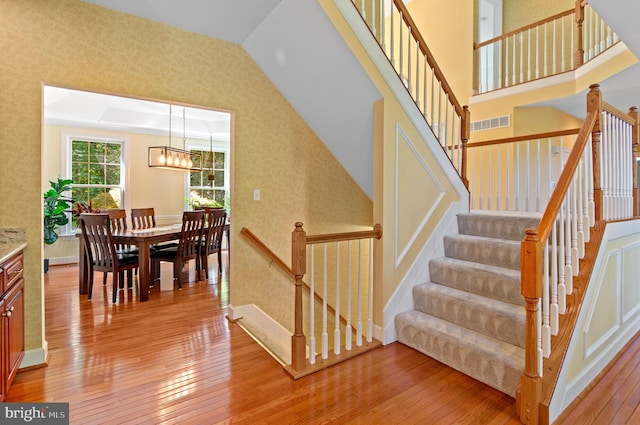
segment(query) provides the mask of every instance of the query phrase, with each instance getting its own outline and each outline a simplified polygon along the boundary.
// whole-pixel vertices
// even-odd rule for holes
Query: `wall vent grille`
[[[506,115],[504,116],[496,117],[478,121],[471,122],[470,129],[471,132],[476,132],[480,131],[506,127],[510,127],[510,115]]]

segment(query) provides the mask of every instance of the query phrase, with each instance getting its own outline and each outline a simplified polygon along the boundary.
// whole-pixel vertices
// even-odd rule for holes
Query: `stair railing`
[[[575,142],[579,129],[572,129],[560,131],[543,133],[467,144],[468,158],[468,168],[467,175],[469,182],[471,209],[480,210],[542,212],[546,207],[568,155]]]
[[[520,392],[520,420],[528,424],[538,424],[539,407],[543,392],[553,390],[542,387],[543,372],[557,375],[559,371],[543,368],[544,358],[549,358],[552,352],[552,335],[558,335],[560,328],[559,315],[565,313],[569,308],[567,296],[573,293],[573,278],[579,274],[579,260],[585,257],[585,244],[589,242],[591,228],[599,221],[615,219],[630,218],[638,215],[638,194],[636,166],[638,121],[638,114],[635,108],[630,109],[630,115],[624,114],[602,101],[599,85],[592,85],[587,97],[587,116],[577,136],[572,150],[537,229],[528,229],[521,245],[521,289],[526,305],[526,330],[525,369],[521,379]]]
[[[390,2],[382,0],[351,0],[376,39],[424,118],[433,131],[440,144],[464,182],[468,183],[465,175],[466,165],[466,144],[469,138],[470,114],[467,106],[462,106],[454,94],[402,0],[394,0]]]
[[[607,50],[620,40],[613,31],[591,7],[582,0],[576,0],[575,7],[531,24],[474,45],[476,69],[477,93],[483,93],[574,70]]]
[[[316,365],[318,350],[323,361],[329,359],[329,330],[327,324],[327,310],[332,304],[337,318],[341,315],[341,308],[345,309],[346,324],[343,335],[337,320],[333,332],[333,356],[340,356],[342,346],[347,352],[352,351],[354,341],[357,348],[363,346],[363,337],[370,344],[373,339],[373,266],[374,261],[373,240],[382,238],[382,225],[376,224],[372,230],[307,236],[302,223],[297,222],[292,233],[292,270],[295,277],[295,322],[291,348],[292,358],[291,368],[297,372]],[[321,324],[320,349],[317,350],[315,330],[316,326],[316,313],[314,303],[309,303],[309,327],[306,333],[303,328],[303,278],[307,273],[307,261],[310,257],[309,283],[310,293],[320,292],[323,303],[320,315]],[[323,264],[316,267],[316,254],[319,260]],[[307,362],[307,334],[309,355]],[[334,294],[327,293],[330,287]],[[366,319],[366,331],[363,323]],[[367,317],[363,318],[365,310]]]

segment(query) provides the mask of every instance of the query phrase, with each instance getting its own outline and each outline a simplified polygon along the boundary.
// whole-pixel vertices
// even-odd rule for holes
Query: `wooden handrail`
[[[463,109],[460,102],[457,99],[453,91],[440,68],[436,62],[434,57],[428,48],[426,43],[402,0],[393,0],[396,7],[400,12],[403,19],[410,30],[413,37],[418,43],[420,49],[427,59],[428,64],[430,65],[437,79],[441,84],[443,89],[447,94],[450,101],[456,109],[458,116],[463,116]]]
[[[548,23],[560,18],[573,14],[576,10],[573,8],[562,12],[558,13],[552,16],[548,17],[527,25],[493,38],[480,43],[474,43],[474,50],[496,42],[502,39],[507,38],[511,36]]]
[[[293,278],[295,277],[294,271],[258,237],[251,231],[248,228],[244,227],[240,230],[240,234],[245,236],[249,240],[255,244],[266,256],[279,266],[279,267]],[[314,299],[316,302],[323,303],[323,298],[318,294],[314,292]],[[303,281],[302,284],[305,290],[310,293],[310,287],[307,283]],[[332,306],[328,305],[328,311],[335,316],[335,310]],[[340,315],[339,320],[342,325],[346,325],[346,319]]]
[[[310,235],[306,236],[306,241],[307,245],[313,244],[353,240],[373,238],[378,239],[382,238],[382,228],[381,224],[375,224],[373,230],[327,234]]]
[[[540,133],[528,135],[518,136],[500,139],[486,141],[467,144],[467,148],[470,149],[476,147],[480,147],[494,145],[518,142],[537,139],[542,139],[554,137],[560,137],[562,136],[579,134],[580,128],[572,129],[550,132]]]
[[[538,237],[539,241],[546,241],[550,233],[562,205],[562,203],[572,181],[575,172],[586,147],[586,143],[590,140],[590,136],[598,117],[596,112],[589,112],[579,132],[574,145],[556,185],[556,187],[551,197],[538,227]]]
[[[627,123],[631,125],[635,125],[635,120],[628,114],[623,112],[614,106],[604,101],[602,101],[602,110],[610,113],[621,119]]]
[[[244,227],[240,230],[240,234],[246,237],[257,246],[274,262],[284,271],[294,278],[294,273],[292,269],[265,244],[252,232],[248,228]]]

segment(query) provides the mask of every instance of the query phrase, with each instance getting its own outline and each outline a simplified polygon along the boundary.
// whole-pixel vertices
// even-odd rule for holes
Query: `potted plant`
[[[43,193],[44,207],[44,243],[50,245],[56,242],[59,236],[56,231],[58,227],[68,224],[68,219],[66,212],[74,201],[70,197],[64,196],[64,192],[70,191],[72,180],[58,177],[57,181],[50,181],[51,187],[48,191]],[[45,258],[45,273],[48,269],[48,258]]]

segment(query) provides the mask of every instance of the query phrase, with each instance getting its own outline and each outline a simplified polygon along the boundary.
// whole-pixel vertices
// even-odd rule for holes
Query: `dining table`
[[[134,245],[138,247],[139,265],[139,300],[142,302],[149,300],[149,289],[151,285],[150,260],[151,247],[156,244],[179,239],[181,231],[181,223],[171,225],[143,229],[130,229],[112,232],[114,244]],[[89,265],[87,261],[86,248],[84,239],[80,233],[79,241],[79,294],[83,295],[88,293],[89,279]]]

